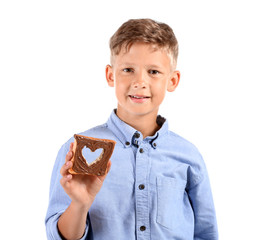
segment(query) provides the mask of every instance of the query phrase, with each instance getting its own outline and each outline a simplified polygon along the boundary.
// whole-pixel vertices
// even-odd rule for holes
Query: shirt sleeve
[[[199,181],[188,189],[188,195],[191,202],[194,214],[195,220],[194,236],[194,240],[218,240],[218,232],[217,225],[216,216],[213,199],[210,184],[208,174],[203,160],[201,166],[199,170],[202,174],[199,174]]]
[[[59,218],[63,212],[60,212],[55,215],[49,218],[46,223],[47,237],[48,240],[61,240],[63,239],[60,234],[57,227],[57,223]],[[89,232],[90,227],[89,226],[90,222],[88,217],[87,219],[85,232],[83,236],[80,240],[83,240],[92,239],[88,236],[92,233]]]
[[[61,215],[67,208],[71,204],[71,200],[62,187],[60,183],[61,176],[60,174],[60,170],[62,166],[65,162],[65,157],[68,151],[71,140],[64,145],[60,149],[57,156],[52,173],[50,186],[49,199],[49,203],[45,220],[46,230],[48,240],[61,240],[62,238],[58,230],[57,226],[58,220]],[[90,234],[91,236],[91,229],[89,215],[88,213],[87,218],[85,233],[81,240],[87,239],[91,239]]]

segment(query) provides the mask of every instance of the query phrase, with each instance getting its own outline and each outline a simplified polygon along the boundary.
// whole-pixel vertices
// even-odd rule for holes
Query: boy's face
[[[141,43],[134,43],[127,52],[122,48],[121,52],[113,58],[112,66],[108,65],[106,68],[106,76],[109,86],[115,87],[116,96],[118,101],[117,113],[120,118],[124,120],[135,117],[149,115],[153,117],[157,115],[159,107],[165,96],[166,90],[171,92],[175,90],[178,84],[180,76],[180,72],[171,70],[171,61],[170,57],[165,50],[157,49],[153,45]]]

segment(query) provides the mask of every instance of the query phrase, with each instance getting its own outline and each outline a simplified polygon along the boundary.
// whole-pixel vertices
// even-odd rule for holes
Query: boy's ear
[[[110,87],[114,87],[114,77],[113,70],[111,65],[107,65],[106,68],[106,78],[107,82]]]
[[[173,92],[177,87],[179,83],[180,79],[180,72],[178,71],[174,71],[171,75],[171,76],[168,83],[167,90],[169,92]]]

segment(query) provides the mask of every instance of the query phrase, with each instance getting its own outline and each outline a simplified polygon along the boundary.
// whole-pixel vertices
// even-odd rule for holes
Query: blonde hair
[[[143,43],[156,45],[158,48],[166,50],[171,57],[171,64],[174,69],[176,66],[178,54],[178,43],[174,33],[172,29],[167,24],[158,22],[151,19],[131,19],[124,23],[123,23],[110,39],[111,64],[113,60],[113,57],[119,54],[124,46],[127,52],[133,44],[139,42]]]

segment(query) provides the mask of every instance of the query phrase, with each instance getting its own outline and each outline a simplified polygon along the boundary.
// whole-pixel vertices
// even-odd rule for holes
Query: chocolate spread
[[[76,140],[77,144],[76,149],[74,155],[74,161],[72,169],[75,172],[81,174],[88,174],[102,176],[100,175],[105,175],[107,166],[107,164],[112,154],[115,145],[115,141],[103,139],[99,139],[87,137],[80,135],[75,134],[74,137]],[[89,148],[93,153],[96,149],[102,148],[103,150],[100,156],[94,161],[90,164],[88,164],[82,153],[82,149],[85,147]]]

